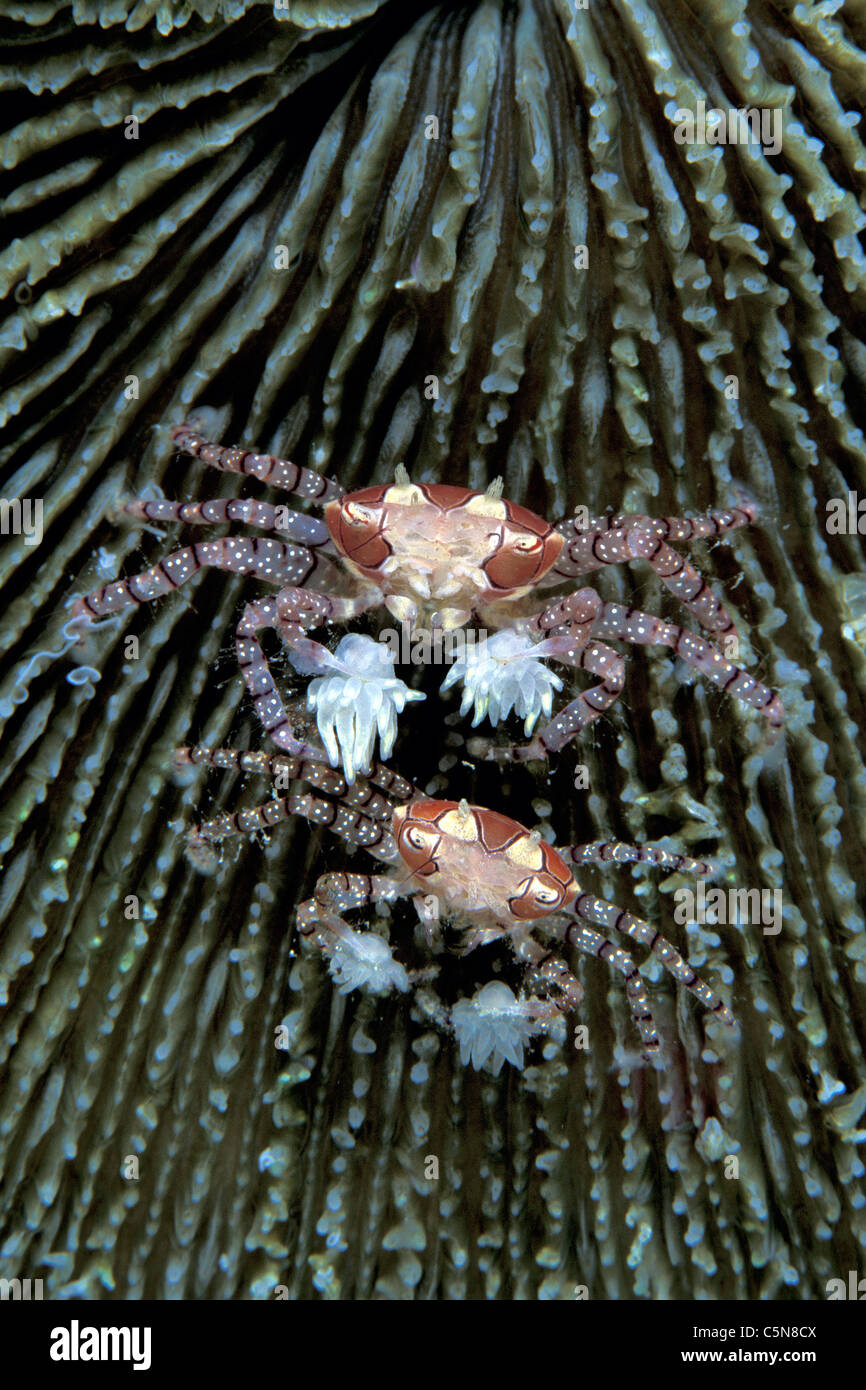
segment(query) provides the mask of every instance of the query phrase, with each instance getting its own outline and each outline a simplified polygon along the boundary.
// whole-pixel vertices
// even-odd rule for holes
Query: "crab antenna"
[[[394,478],[395,484],[402,486],[409,485],[411,481],[407,470],[403,462],[398,462],[395,467],[394,474]]]
[[[504,487],[504,481],[502,476],[496,476],[490,483],[486,489],[486,496],[493,498],[501,498]]]

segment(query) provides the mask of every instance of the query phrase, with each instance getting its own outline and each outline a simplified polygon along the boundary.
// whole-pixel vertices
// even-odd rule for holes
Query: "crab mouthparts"
[[[399,622],[408,624],[411,637],[438,628],[446,631],[458,629],[466,625],[472,617],[472,608],[433,608],[428,605],[421,606],[413,600],[401,595],[390,595],[385,598],[385,605],[394,618]]]

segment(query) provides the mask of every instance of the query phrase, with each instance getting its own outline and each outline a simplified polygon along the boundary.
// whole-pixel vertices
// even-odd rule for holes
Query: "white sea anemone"
[[[464,716],[474,703],[473,729],[486,717],[494,727],[512,711],[524,719],[524,734],[530,735],[541,713],[550,717],[554,691],[562,690],[562,680],[535,655],[537,646],[530,637],[504,629],[485,641],[466,646],[464,654],[453,663],[441,688],[444,692],[459,681],[464,684],[460,712]]]
[[[334,654],[328,653],[319,659],[315,668],[294,653],[289,655],[295,668],[305,673],[325,667],[334,674],[320,675],[310,682],[307,692],[307,707],[316,712],[318,728],[332,767],[342,766],[350,785],[358,773],[369,772],[377,731],[379,736],[381,759],[390,757],[397,734],[397,717],[408,702],[425,699],[424,693],[410,690],[393,672],[394,658],[388,647],[364,635],[350,634],[342,638]]]
[[[329,969],[338,986],[340,993],[348,993],[355,988],[365,988],[375,994],[387,994],[393,987],[402,992],[409,990],[409,980],[405,968],[393,959],[392,950],[389,943],[373,932],[358,932],[344,927],[330,952]]]
[[[465,1065],[470,1061],[475,1069],[479,1070],[489,1061],[489,1070],[497,1076],[505,1060],[522,1070],[524,1062],[524,1047],[537,1026],[508,986],[500,982],[491,982],[480,989],[471,1000],[461,999],[451,1009],[451,1020],[460,1049],[461,1061]]]

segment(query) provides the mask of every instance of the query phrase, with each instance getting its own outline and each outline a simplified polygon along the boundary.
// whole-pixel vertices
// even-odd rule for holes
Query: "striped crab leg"
[[[308,630],[356,616],[375,604],[378,596],[368,592],[354,599],[327,595],[296,587],[286,587],[273,597],[247,603],[236,631],[236,647],[238,662],[262,728],[284,752],[318,761],[327,759],[327,754],[296,737],[281,695],[272,675],[259,638],[261,630],[276,630],[284,643],[314,666],[321,662],[328,664],[331,654],[319,643],[307,638]]]
[[[661,1052],[661,1040],[653,1018],[644,982],[632,957],[619,946],[583,924],[563,923],[563,933],[569,944],[586,953],[600,958],[625,977],[627,998],[633,1019],[640,1034],[645,1056],[650,1060]],[[531,966],[531,978],[538,982],[554,986],[561,994],[560,1012],[570,1012],[576,1009],[583,997],[583,987],[561,959],[551,951],[547,951],[529,936],[515,945],[516,955]]]
[[[313,548],[329,548],[329,552],[336,555],[326,523],[322,520],[257,500],[233,498],[222,498],[212,500],[180,502],[161,499],[135,499],[124,504],[123,512],[139,520],[161,523],[176,522],[197,525],[214,525],[229,522],[238,522],[278,533],[282,539]]]
[[[394,903],[413,892],[394,876],[338,872],[324,875],[317,881],[313,897],[301,903],[298,909],[298,930],[302,939],[319,948],[329,958],[329,968],[341,994],[363,986],[375,994],[386,994],[395,989],[401,992],[438,974],[437,965],[408,972],[394,957],[390,944],[373,929],[356,931],[342,918],[343,913],[380,902]]]
[[[645,559],[670,591],[694,614],[705,629],[715,634],[723,634],[734,630],[733,619],[698,571],[671,546],[670,540],[684,541],[720,535],[751,523],[757,515],[757,507],[748,503],[727,511],[713,512],[702,518],[651,518],[643,516],[618,515],[610,518],[592,518],[588,529],[582,530],[572,521],[563,522],[556,528],[566,537],[566,546],[550,573],[558,579],[586,574],[609,565],[626,563],[634,559]]]
[[[722,999],[702,980],[671,943],[648,922],[604,900],[587,893],[580,893],[572,905],[572,910],[579,918],[610,930],[620,931],[649,948],[674,978],[697,997],[705,1007],[728,1026],[734,1026],[734,1017]],[[565,937],[571,941],[576,928],[568,927]],[[575,939],[572,944],[581,944]]]
[[[199,542],[173,552],[149,569],[129,578],[113,582],[79,599],[70,610],[70,621],[82,618],[92,621],[107,616],[133,604],[143,604],[154,600],[186,583],[204,568],[209,567],[253,577],[274,585],[301,586],[325,561],[320,553],[307,547],[271,538],[228,537],[214,541]]]
[[[293,794],[274,798],[258,806],[234,813],[224,813],[195,827],[189,834],[190,850],[194,861],[203,860],[205,847],[225,838],[266,830],[295,815],[300,815],[312,823],[324,826],[348,842],[362,846],[379,858],[390,862],[398,855],[390,826],[394,805],[382,791],[402,802],[419,793],[414,786],[381,764],[376,764],[370,777],[348,784],[342,774],[324,763],[278,755],[196,746],[176,750],[175,760],[178,765],[210,766],[308,782],[337,799],[336,803],[312,794]]]
[[[567,546],[592,534],[616,530],[640,529],[648,531],[668,542],[687,542],[698,539],[714,538],[754,523],[761,512],[756,503],[743,496],[738,507],[714,510],[693,518],[665,517],[658,518],[639,514],[623,513],[589,517],[585,527],[571,517],[558,522],[555,528],[566,538]]]
[[[421,796],[419,789],[384,764],[375,761],[370,772],[350,785],[340,771],[318,762],[306,761],[281,754],[269,754],[259,750],[247,751],[224,748],[214,749],[201,745],[175,749],[175,760],[178,765],[207,766],[273,777],[281,776],[289,780],[311,781],[318,789],[365,809],[371,794],[364,788],[367,781],[399,801],[407,801],[413,796]]]
[[[298,910],[298,926],[301,937],[313,938],[316,944],[322,945],[321,935],[323,928],[336,935],[341,936],[346,925],[342,920],[342,913],[381,901],[394,902],[406,895],[396,880],[386,875],[372,875],[344,872],[334,872],[322,876],[317,880],[314,896],[300,904]]]
[[[620,639],[640,645],[665,645],[722,690],[766,716],[773,739],[784,725],[784,711],[777,693],[725,658],[706,638],[641,611],[604,601],[596,591],[586,587],[548,607],[529,623],[529,632],[556,633],[544,640],[540,651],[578,669],[583,669],[601,677],[599,683],[575,697],[550,722],[535,733],[529,744],[498,746],[489,739],[472,739],[467,746],[473,755],[503,762],[547,758],[551,752],[558,751],[614,703],[625,685],[624,659],[603,639]]]
[[[270,455],[261,454],[238,447],[225,447],[207,440],[197,431],[193,421],[188,421],[172,429],[170,436],[179,449],[213,468],[257,478],[264,483],[307,500],[325,503],[342,497],[346,491],[339,483],[301,465]]]
[[[715,867],[711,862],[696,859],[653,846],[636,846],[617,841],[597,841],[589,843],[557,848],[563,858],[577,865],[600,865],[636,863],[647,863],[666,869],[703,876],[711,876],[715,871]]]
[[[707,639],[678,625],[614,603],[601,603],[592,634],[601,638],[619,638],[641,645],[662,645],[670,647],[675,654],[721,689],[764,715],[768,720],[771,737],[777,735],[784,725],[785,715],[779,696],[771,689],[722,655]]]

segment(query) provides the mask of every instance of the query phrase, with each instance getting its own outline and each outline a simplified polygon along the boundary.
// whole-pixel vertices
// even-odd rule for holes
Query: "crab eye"
[[[412,827],[406,831],[406,838],[409,844],[413,849],[420,850],[426,849],[428,841],[426,835],[415,827]]]
[[[368,527],[376,522],[376,514],[371,510],[353,502],[346,502],[343,507],[343,516],[349,525],[360,528]]]
[[[537,537],[521,536],[515,539],[514,544],[514,548],[527,553],[538,551],[542,545],[541,539]]]
[[[557,906],[561,899],[561,893],[557,888],[548,883],[536,879],[532,886],[532,896],[535,902],[541,907],[549,908]]]

